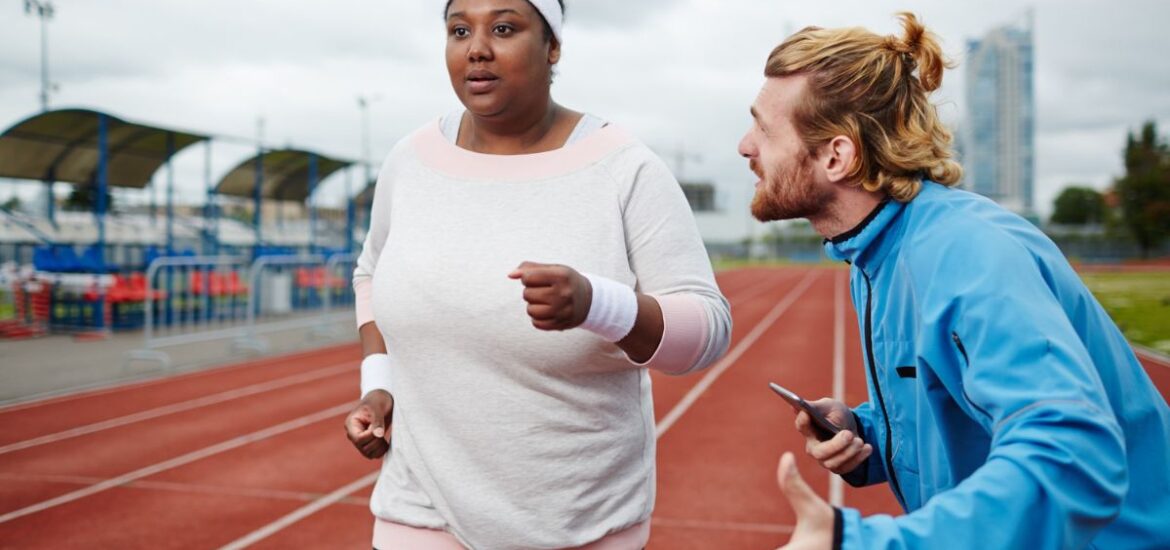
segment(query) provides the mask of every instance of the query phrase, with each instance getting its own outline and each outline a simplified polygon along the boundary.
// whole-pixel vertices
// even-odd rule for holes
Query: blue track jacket
[[[862,518],[855,509],[841,510],[838,538],[842,548],[1006,549],[1091,548],[1111,549],[1170,548],[1170,409],[1137,360],[1125,338],[1067,262],[1058,248],[1029,222],[978,195],[926,181],[920,194],[909,203],[885,202],[855,229],[825,243],[828,256],[851,263],[851,291],[861,331],[869,401],[854,409],[861,437],[875,447],[870,459],[844,477],[854,487],[887,482],[908,514],[897,518],[881,515]]]

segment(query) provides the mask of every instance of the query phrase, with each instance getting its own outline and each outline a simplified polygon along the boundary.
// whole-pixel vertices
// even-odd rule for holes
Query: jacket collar
[[[905,204],[886,197],[858,225],[846,232],[824,241],[824,248],[829,257],[839,261],[845,261],[860,267],[880,262],[889,246],[884,246],[881,237],[905,209]]]

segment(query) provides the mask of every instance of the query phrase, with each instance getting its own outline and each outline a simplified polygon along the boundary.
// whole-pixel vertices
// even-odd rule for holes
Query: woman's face
[[[527,0],[454,0],[448,8],[446,20],[447,37],[446,62],[453,89],[466,108],[479,117],[493,117],[537,107],[548,95],[552,67],[559,59],[559,47],[554,40],[545,40],[543,18]]]

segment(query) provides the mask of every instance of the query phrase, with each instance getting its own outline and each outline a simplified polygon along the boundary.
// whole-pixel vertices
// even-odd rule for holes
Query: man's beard
[[[828,190],[817,189],[813,182],[813,170],[810,161],[811,157],[807,153],[803,153],[798,160],[787,169],[781,170],[773,170],[771,177],[765,177],[753,159],[750,167],[762,180],[753,198],[751,205],[752,215],[761,222],[812,217],[821,212],[830,198]]]

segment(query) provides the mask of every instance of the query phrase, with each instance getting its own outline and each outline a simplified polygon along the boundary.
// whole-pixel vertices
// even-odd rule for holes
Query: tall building
[[[1035,147],[1034,61],[1032,15],[1029,11],[1022,26],[1009,25],[995,29],[980,39],[968,41],[966,65],[966,116],[961,143],[966,188],[989,197],[1011,210],[1024,215],[1034,215]]]

